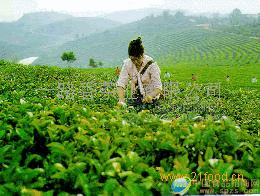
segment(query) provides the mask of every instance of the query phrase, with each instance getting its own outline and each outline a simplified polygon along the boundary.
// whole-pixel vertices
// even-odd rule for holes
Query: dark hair
[[[142,56],[144,52],[144,48],[142,44],[141,37],[139,37],[135,40],[132,40],[129,44],[128,51],[128,55],[131,56],[137,57]]]

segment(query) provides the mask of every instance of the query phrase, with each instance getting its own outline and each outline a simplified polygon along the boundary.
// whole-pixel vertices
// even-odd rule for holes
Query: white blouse
[[[162,90],[162,85],[160,77],[160,70],[158,65],[155,62],[150,65],[149,66],[144,73],[140,78],[146,95],[150,95],[156,87],[157,88],[161,90]],[[127,86],[129,79],[131,82],[131,89],[132,93],[135,93],[136,91],[137,78],[138,72],[136,67],[132,62],[130,58],[129,58],[125,60],[124,59],[124,64],[118,80],[117,83],[117,87],[123,87],[125,90],[126,84]],[[144,60],[141,68],[139,72],[140,73],[145,65],[150,61],[153,60],[152,58],[147,55],[144,55]],[[160,95],[159,95],[155,98],[159,98]]]

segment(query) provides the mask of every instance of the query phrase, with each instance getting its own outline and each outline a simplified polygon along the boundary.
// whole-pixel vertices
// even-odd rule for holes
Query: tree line
[[[63,52],[63,54],[61,56],[62,61],[68,61],[66,62],[70,64],[73,63],[76,59],[75,55],[73,51],[66,51],[68,52]],[[103,66],[103,62],[101,61],[99,61],[95,60],[92,56],[89,60],[89,66],[95,68],[95,67],[99,67]]]

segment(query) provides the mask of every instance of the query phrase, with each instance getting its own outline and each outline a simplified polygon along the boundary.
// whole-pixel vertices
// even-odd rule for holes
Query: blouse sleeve
[[[124,61],[124,64],[121,71],[119,78],[117,82],[117,87],[123,87],[125,90],[125,87],[128,83],[129,78],[129,74],[127,68],[127,63],[128,62]]]
[[[161,90],[162,90],[162,85],[161,81],[160,74],[161,73],[159,67],[156,62],[152,64],[151,69],[151,83],[153,87],[153,88],[157,88]]]

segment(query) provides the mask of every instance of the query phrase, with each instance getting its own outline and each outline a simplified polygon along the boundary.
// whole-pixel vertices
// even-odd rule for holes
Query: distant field
[[[239,89],[237,88],[254,89],[260,90],[259,80],[260,78],[260,65],[243,66],[237,65],[224,65],[226,66],[209,65],[207,64],[202,66],[194,65],[186,63],[177,63],[170,66],[161,66],[162,79],[176,81],[180,81],[191,82],[192,73],[193,74],[197,75],[198,78],[197,83],[220,82],[222,87],[234,88]],[[169,79],[164,78],[164,75],[167,70],[172,75]],[[256,77],[257,81],[252,83],[252,77]],[[227,76],[231,79],[227,82]]]
[[[216,31],[209,29],[190,28],[192,29],[182,29],[171,32],[166,32],[159,35],[155,35],[154,39],[149,39],[151,40],[145,42],[148,52],[155,56],[162,65],[172,65],[178,63],[187,63],[191,65],[207,65],[205,64],[213,65],[245,65],[249,64],[252,65],[256,64],[260,64],[260,40],[252,39],[248,37],[238,35],[220,31]]]
[[[81,39],[71,42],[69,42],[58,48],[52,48],[43,53],[35,63],[39,62],[42,64],[46,63],[50,65],[65,65],[65,63],[61,61],[60,56],[64,51],[70,50],[75,52],[77,60],[71,65],[79,67],[88,67],[90,56],[94,57],[96,60],[104,62],[104,66],[109,66],[122,65],[123,59],[127,58],[127,48],[130,40],[135,36],[141,36],[143,39],[144,46],[147,53],[163,65],[172,65],[178,63],[186,63],[196,65],[202,65],[206,64],[213,65],[249,65],[260,64],[259,58],[260,50],[259,44],[260,40],[252,39],[248,37],[235,34],[196,27],[178,28],[169,30],[155,31],[147,29],[138,30],[136,27],[117,30],[91,35],[85,39]]]

